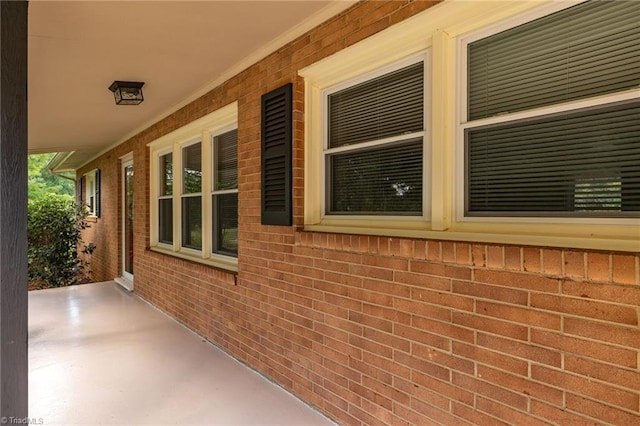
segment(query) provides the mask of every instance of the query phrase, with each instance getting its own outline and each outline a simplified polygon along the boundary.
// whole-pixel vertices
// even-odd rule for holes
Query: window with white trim
[[[639,155],[640,47],[640,2],[551,1],[523,0],[515,2],[444,2],[298,71],[305,81],[305,137],[304,222],[306,230],[492,243],[639,251],[640,159]],[[392,126],[382,120],[379,130],[376,101],[384,103],[387,98],[373,93],[394,79],[392,74],[411,64],[403,63],[421,52],[427,52],[424,63],[424,117],[422,162],[394,147],[410,143],[414,127],[385,134]],[[398,203],[417,186],[410,178],[422,172],[422,211]],[[391,108],[400,127],[413,115],[404,110]],[[412,85],[402,84],[394,94],[401,98]],[[385,198],[385,183],[399,195]],[[397,157],[405,169],[389,167]],[[396,203],[384,204],[390,198]]]
[[[326,215],[337,215],[423,216],[423,192],[426,172],[424,168],[425,130],[425,68],[424,55],[386,68],[371,75],[351,81],[326,91],[327,114],[325,159],[326,201]]]
[[[96,190],[95,182],[95,172],[93,172],[85,175],[85,187],[86,193],[85,197],[86,203],[86,208],[90,215],[95,215],[95,205],[96,207],[95,201],[96,197],[95,196],[95,188]]]
[[[234,103],[189,124],[149,144],[151,151],[151,190],[153,195],[151,205],[151,246],[154,250],[227,269],[236,270],[238,245],[237,126],[237,104]]]
[[[233,256],[237,256],[238,250],[238,145],[237,139],[238,135],[237,128],[228,132],[213,136],[212,142],[213,146],[213,182],[211,195],[212,201],[212,218],[213,224],[212,249],[214,253]]]
[[[199,141],[182,147],[181,146],[182,170],[182,189],[180,197],[181,205],[181,243],[182,247],[197,250],[202,250],[202,150],[201,145],[203,144]]]
[[[100,215],[100,169],[95,169],[83,176],[83,181],[82,188],[84,192],[82,195],[82,199],[85,205],[88,215],[99,217]]]
[[[159,155],[159,179],[160,183],[158,197],[158,242],[171,245],[173,244],[173,152],[169,152]]]
[[[640,83],[640,7],[638,2],[609,2],[589,1],[494,34],[465,41],[467,74],[465,115],[462,126],[465,146],[465,216],[520,216],[591,217],[596,218],[636,216],[640,215],[640,102],[637,97]]]

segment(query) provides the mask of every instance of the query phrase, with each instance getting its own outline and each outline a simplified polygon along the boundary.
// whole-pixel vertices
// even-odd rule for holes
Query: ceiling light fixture
[[[109,86],[109,90],[114,93],[115,101],[117,105],[138,105],[144,100],[142,92],[142,87],[145,82],[137,82],[115,81]]]

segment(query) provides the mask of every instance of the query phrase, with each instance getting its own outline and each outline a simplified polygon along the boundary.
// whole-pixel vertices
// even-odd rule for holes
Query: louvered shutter
[[[261,220],[263,225],[292,225],[292,84],[290,83],[261,96],[261,163],[262,189]]]
[[[468,99],[468,115],[471,120],[540,107],[636,88],[640,85],[640,1],[589,1],[472,43],[468,47],[469,90]]]

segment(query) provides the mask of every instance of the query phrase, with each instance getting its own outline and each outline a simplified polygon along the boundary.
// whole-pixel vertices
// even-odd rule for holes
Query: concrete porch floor
[[[335,425],[331,421],[285,391],[233,359],[220,350],[112,281],[50,290],[32,291],[29,295],[29,417],[46,425],[170,425]]]

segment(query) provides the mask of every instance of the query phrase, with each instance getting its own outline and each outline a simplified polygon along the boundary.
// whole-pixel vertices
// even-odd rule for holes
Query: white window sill
[[[498,232],[491,230],[483,231],[470,229],[437,231],[436,230],[382,227],[369,227],[342,225],[321,225],[305,225],[304,231],[364,235],[440,240],[476,243],[503,244],[584,249],[631,252],[640,252],[640,239],[637,228],[630,229],[626,236],[618,235],[614,236],[600,235],[573,235],[569,233],[539,234],[529,233],[507,229],[502,232]]]

